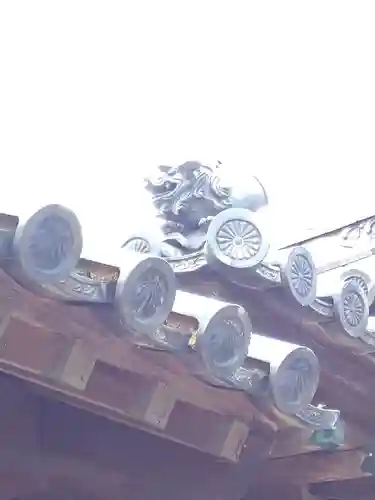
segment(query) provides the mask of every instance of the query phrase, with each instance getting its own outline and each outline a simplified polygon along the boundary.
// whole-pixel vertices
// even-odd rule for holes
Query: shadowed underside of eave
[[[318,448],[308,442],[312,431],[304,428],[294,420],[286,419],[266,402],[251,398],[241,392],[215,388],[195,378],[179,360],[167,353],[138,348],[123,338],[116,338],[113,322],[108,320],[109,310],[63,303],[37,297],[22,288],[3,272],[0,281],[0,298],[2,322],[0,345],[0,370],[34,383],[42,393],[83,408],[116,421],[139,427],[151,432],[231,461],[239,461],[244,444],[253,442],[254,430],[259,443],[264,442],[263,457],[268,456],[270,439],[274,456],[285,456],[309,452]],[[367,438],[355,428],[348,425],[346,449],[356,447]],[[255,320],[269,313],[260,305]]]
[[[314,452],[318,448],[308,442],[312,431],[291,419],[287,419],[267,403],[248,397],[241,392],[211,387],[192,376],[180,361],[169,354],[140,349],[123,339],[111,337],[113,324],[107,320],[108,311],[42,299],[24,290],[6,275],[2,273],[0,283],[0,302],[3,321],[0,348],[0,369],[34,384],[41,393],[122,423],[140,428],[229,461],[242,461],[244,443],[248,451],[263,460],[268,456],[277,458]],[[369,440],[373,430],[362,404],[360,414],[351,406],[355,393],[349,390],[344,393],[329,381],[330,372],[327,368],[327,382],[331,384],[323,389],[327,404],[339,403],[344,406],[347,425],[346,442],[342,449],[356,449]],[[277,325],[280,338],[293,334],[293,321],[282,318],[280,311],[268,308],[259,294],[249,294],[243,299],[253,313],[255,324],[265,329]],[[337,344],[334,349],[326,346],[328,367],[332,356],[341,356]],[[88,377],[84,388],[78,389],[73,385],[81,376]],[[87,352],[96,352],[99,358],[93,366],[87,358]],[[207,278],[203,282],[206,289],[212,286],[220,294],[218,286]],[[308,336],[307,328],[298,328],[295,334]],[[357,426],[363,417],[365,425],[359,430]],[[78,368],[73,361],[76,355],[79,361]],[[281,299],[274,296],[272,304]],[[339,395],[332,398],[332,390]],[[344,354],[350,348],[342,347]],[[81,350],[83,340],[86,349]],[[281,311],[286,311],[284,303]]]
[[[46,394],[114,420],[145,429],[150,432],[201,450],[226,460],[237,461],[248,438],[250,429],[255,429],[265,436],[277,430],[277,423],[262,413],[241,391],[231,391],[210,386],[193,376],[183,364],[171,354],[145,349],[140,349],[122,336],[118,337],[119,331],[110,311],[100,308],[67,304],[49,299],[42,299],[23,289],[4,273],[0,273],[0,313],[1,317],[0,346],[0,370],[33,383]]]

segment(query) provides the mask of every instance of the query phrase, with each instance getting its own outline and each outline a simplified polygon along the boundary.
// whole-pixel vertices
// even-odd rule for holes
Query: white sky
[[[1,210],[15,212],[46,202],[63,202],[78,212],[83,223],[87,245],[119,245],[130,228],[139,227],[138,218],[145,218],[138,187],[144,172],[160,162],[221,158],[245,184],[247,174],[256,173],[266,184],[281,227],[301,228],[352,220],[359,216],[375,213],[373,170],[375,163],[375,5],[373,1],[318,0],[314,1],[193,1],[79,1],[12,1],[0,2],[0,126]]]

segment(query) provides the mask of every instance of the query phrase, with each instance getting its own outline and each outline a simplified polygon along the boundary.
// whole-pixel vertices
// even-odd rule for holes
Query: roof
[[[267,196],[261,182],[255,177],[248,191],[236,192],[221,184],[217,169],[193,161],[175,168],[163,166],[146,185],[157,211],[156,219],[126,240],[122,249],[115,249],[104,256],[82,257],[83,239],[79,221],[73,212],[58,205],[47,205],[24,219],[8,214],[1,215],[1,244],[0,303],[2,317],[0,370],[39,386],[51,396],[90,411],[198,449],[230,462],[239,462],[256,429],[264,455],[271,460],[314,452],[323,445],[309,440],[321,430],[336,431],[342,415],[346,424],[345,441],[330,442],[341,450],[356,451],[375,434],[372,418],[363,400],[372,405],[372,379],[375,369],[372,347],[374,335],[372,309],[374,297],[373,217],[290,244],[278,246],[268,232],[276,222],[267,220]],[[340,478],[350,473],[339,469]],[[362,475],[358,467],[350,474]]]

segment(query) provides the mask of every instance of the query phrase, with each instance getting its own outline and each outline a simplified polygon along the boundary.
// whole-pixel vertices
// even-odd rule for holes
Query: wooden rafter
[[[304,428],[289,427],[278,430],[273,447],[270,454],[270,458],[281,458],[290,456],[306,454],[312,452],[319,451],[317,445],[310,441],[311,440],[314,430],[310,428]],[[357,449],[368,442],[368,435],[355,426],[353,425],[347,425],[345,433],[345,442],[340,448],[340,450],[346,450]]]
[[[113,311],[96,310],[88,306],[78,306],[36,297],[19,286],[4,273],[0,273],[0,370],[32,382],[62,400],[115,420],[142,428],[167,438],[201,450],[230,461],[238,461],[247,437],[255,423],[266,430],[276,430],[276,425],[254,406],[244,394],[211,387],[192,376],[184,365],[169,354],[138,349],[125,338],[119,338]]]
[[[214,499],[220,494],[224,498],[236,500],[244,496],[249,485],[249,477],[246,473],[253,464],[262,459],[264,452],[264,440],[255,432],[253,438],[248,439],[243,457],[238,465],[216,460],[211,456],[126,426],[117,424],[61,403],[51,401],[32,392],[27,384],[1,374],[0,379],[0,396],[6,408],[0,415],[1,430],[0,435],[0,470],[8,479],[7,491],[20,496],[25,492],[39,494],[43,498],[42,493],[70,485],[78,491],[94,494],[94,498],[103,499],[110,497],[116,499],[122,495],[137,499],[143,495],[157,497],[179,492],[179,498],[189,500],[192,490],[197,500]]]
[[[0,271],[0,370],[34,384],[43,393],[115,421],[131,425],[226,461],[238,464],[237,468],[225,469],[224,465],[207,466],[208,481],[205,493],[209,497],[215,489],[215,473],[231,479],[220,485],[223,498],[242,498],[252,483],[259,488],[271,479],[274,484],[305,484],[363,477],[360,467],[364,455],[358,448],[366,442],[373,424],[367,420],[363,430],[359,428],[366,417],[366,408],[360,408],[358,415],[352,412],[352,401],[358,401],[365,389],[360,387],[360,395],[355,395],[356,384],[365,382],[375,369],[372,358],[350,341],[336,342],[330,328],[312,321],[309,315],[286,315],[286,303],[271,291],[243,296],[242,301],[249,307],[256,325],[277,326],[272,332],[273,336],[310,345],[319,354],[323,367],[324,390],[348,412],[347,439],[342,451],[329,454],[316,452],[317,447],[309,443],[310,431],[275,413],[271,406],[256,404],[242,393],[213,388],[195,378],[178,358],[165,353],[139,349],[123,336],[112,307],[76,306],[34,296],[16,284],[9,276]],[[73,446],[65,464],[60,453],[49,453],[49,481],[58,482],[63,469],[73,484],[94,474],[100,484],[116,490],[125,478],[111,469],[112,477],[103,471],[108,465],[95,466],[85,460],[76,462],[78,452]],[[353,374],[353,381],[347,381],[346,393],[335,395],[333,390],[343,384],[339,369],[332,375],[332,366],[339,368],[343,359],[346,363],[346,371]],[[36,460],[34,452],[23,452],[25,473]],[[252,475],[245,471],[264,458],[268,461]],[[77,470],[81,471],[80,479],[74,475]],[[229,299],[238,298],[231,291]],[[358,366],[361,359],[365,360],[363,367]],[[206,287],[213,284],[202,283]]]
[[[317,483],[310,486],[311,493],[323,499],[348,500],[369,500],[374,498],[375,494],[375,478],[372,476],[366,477],[346,480],[332,481],[331,482]]]
[[[375,432],[374,420],[369,414],[368,408],[375,406],[375,396],[371,386],[375,376],[375,355],[371,347],[358,340],[343,334],[338,323],[323,318],[307,307],[302,308],[277,286],[269,285],[266,290],[252,289],[241,289],[233,284],[225,283],[222,278],[210,271],[203,273],[199,282],[190,276],[183,277],[180,284],[193,291],[210,295],[214,294],[219,298],[242,304],[249,312],[255,331],[259,331],[272,337],[308,346],[315,352],[319,359],[321,367],[321,381],[316,398],[316,403],[324,403],[341,410],[348,427],[352,426],[354,430],[350,432],[352,443],[354,433],[358,435],[354,440],[360,445],[371,439]]]
[[[270,481],[276,484],[280,483],[287,484],[307,484],[365,477],[370,475],[361,471],[361,466],[366,456],[365,452],[361,450],[350,450],[346,451],[326,452],[323,451],[310,453],[302,455],[268,460],[266,467],[261,467],[257,472],[255,482],[260,483],[266,483]]]

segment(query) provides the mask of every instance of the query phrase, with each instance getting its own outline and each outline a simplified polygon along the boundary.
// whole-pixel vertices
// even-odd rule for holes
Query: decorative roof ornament
[[[270,248],[270,243],[268,242],[264,233],[260,228],[253,214],[250,210],[241,208],[230,208],[218,214],[212,221],[208,228],[206,238],[206,254],[208,262],[214,266],[223,266],[230,268],[242,270],[252,268],[264,260],[268,253]]]
[[[375,242],[374,237],[375,217],[370,218],[284,248],[272,246],[263,210],[269,202],[264,188],[256,177],[248,177],[245,188],[239,189],[224,182],[221,165],[211,166],[194,161],[188,161],[176,167],[159,166],[156,177],[146,179],[146,188],[150,194],[157,213],[149,228],[145,228],[125,241],[124,248],[138,255],[157,257],[167,262],[176,274],[198,270],[204,266],[211,266],[225,278],[243,287],[258,288],[259,278],[276,285],[284,285],[300,305],[309,306],[322,315],[338,320],[347,334],[373,345],[375,336],[370,325],[372,318],[370,309],[375,299]],[[43,208],[25,222],[10,217],[9,229],[0,232],[0,253],[11,258],[7,264],[9,272],[22,282],[41,287],[41,291],[63,300],[112,303],[115,299],[115,290],[119,288],[118,275],[108,276],[92,272],[87,261],[79,258],[82,247],[82,235],[79,222],[74,214],[63,207],[53,205]]]
[[[366,247],[371,246],[374,241],[375,237],[375,217],[371,217],[371,218],[357,222],[346,227],[340,232],[341,244],[342,246],[348,248],[354,248],[362,246]]]
[[[151,253],[165,258],[177,274],[195,271],[206,265],[211,266],[228,279],[242,286],[247,286],[248,281],[255,275],[277,284],[286,284],[297,301],[302,305],[309,305],[316,299],[316,270],[312,259],[307,249],[300,247],[280,252],[278,248],[271,248],[264,215],[260,213],[268,204],[267,194],[263,186],[257,178],[249,176],[246,180],[246,188],[239,189],[234,186],[225,186],[220,174],[220,167],[215,168],[195,161],[189,161],[176,167],[159,166],[157,176],[146,180],[146,189],[151,193],[153,203],[157,211],[157,217],[148,233],[140,232],[132,235],[125,241],[123,248],[143,253]]]
[[[26,287],[64,301],[112,304],[120,317],[124,333],[137,345],[170,351],[198,367],[196,374],[211,384],[245,392],[257,396],[271,396],[277,408],[286,414],[296,416],[308,424],[320,429],[330,427],[338,412],[315,407],[311,404],[319,382],[319,363],[314,353],[309,348],[253,334],[250,317],[242,306],[178,290],[176,274],[197,269],[205,265],[211,266],[228,279],[245,287],[254,278],[263,278],[274,284],[287,286],[299,304],[306,306],[315,303],[318,278],[314,262],[309,251],[303,246],[286,249],[271,248],[265,227],[257,210],[268,202],[263,187],[255,177],[247,194],[221,186],[218,170],[195,162],[188,162],[176,168],[160,167],[161,176],[147,186],[153,190],[154,202],[162,222],[160,232],[140,233],[127,240],[125,247],[99,261],[80,258],[83,244],[81,227],[75,213],[58,205],[48,205],[23,221],[8,215],[0,216],[0,255],[3,267]],[[341,311],[343,324],[358,321],[357,306],[348,295],[358,293],[365,304],[373,292],[373,283],[364,271],[360,273],[347,273],[339,280],[342,299],[332,306],[332,315]],[[358,329],[358,337],[362,330],[362,323]]]
[[[199,356],[203,364],[206,375],[214,382],[225,383],[229,384],[235,372],[243,366],[246,358],[249,344],[251,340],[252,326],[248,314],[242,306],[227,303],[211,298],[185,292],[177,291],[176,300],[173,306],[173,311],[182,315],[196,318],[199,326],[189,340],[189,345]]]
[[[374,345],[374,336],[371,331],[372,318],[371,313],[371,307],[375,299],[375,241],[374,237],[375,217],[364,220],[313,238],[304,242],[304,247],[309,251],[316,264],[317,274],[316,298],[309,306],[323,316],[337,319],[341,324],[344,331],[352,337],[360,339],[369,344]]]
[[[311,255],[304,247],[298,246],[292,249],[287,258],[286,264],[282,268],[282,275],[290,290],[295,299],[303,306],[311,305],[316,298],[317,282],[317,275],[315,265]]]
[[[257,334],[253,334],[248,350],[248,361],[256,360],[265,364],[270,386],[275,403],[278,409],[284,413],[292,415],[296,415],[305,410],[311,403],[318,387],[320,375],[320,371],[319,362],[315,354],[309,348],[270,338]]]
[[[211,298],[177,290],[172,314],[178,314],[185,326],[173,332],[180,336],[180,340],[169,338],[170,347],[179,347],[174,351],[186,360],[195,375],[214,385],[240,390],[257,397],[271,395],[278,409],[282,412],[300,419],[310,426],[319,429],[332,428],[339,415],[338,411],[315,407],[311,404],[319,384],[320,372],[318,359],[311,349],[253,333],[249,316],[241,306],[227,303]],[[192,330],[185,327],[194,323],[186,318],[197,318],[196,327]],[[199,356],[190,358],[188,353],[189,348]],[[165,325],[159,330],[165,333]]]
[[[126,240],[123,247],[144,252],[150,251],[167,259],[176,273],[187,272],[196,270],[207,264],[205,250],[208,226],[220,215],[220,220],[224,216],[219,214],[228,209],[246,209],[250,214],[267,205],[268,201],[264,188],[257,178],[253,177],[249,179],[250,186],[247,192],[238,192],[235,188],[224,186],[220,174],[220,168],[202,164],[196,161],[188,161],[176,167],[166,166],[159,166],[157,176],[146,179],[146,189],[150,192],[154,206],[157,211],[157,220],[154,225],[160,228],[158,242],[152,235],[136,234]],[[252,251],[255,263],[257,259],[255,255],[260,251],[258,261],[262,260],[265,246],[257,250],[257,238],[265,242],[265,235],[260,235],[255,222],[251,222],[251,226],[244,226],[244,222],[232,229],[245,232],[241,240],[244,251]],[[231,245],[231,232],[230,216],[225,227],[225,220],[220,234],[222,245]],[[238,233],[236,242],[238,247],[241,235]],[[247,233],[251,227],[252,234]]]
[[[18,219],[14,217],[8,216],[8,223],[5,230],[2,230],[1,239],[2,258],[7,257],[8,271],[19,280],[32,286],[49,285],[54,285],[69,277],[76,267],[80,258],[83,246],[82,230],[79,220],[72,211],[60,205],[47,205],[27,217]]]
[[[334,297],[334,304],[335,312],[342,326],[346,333],[355,338],[360,338],[365,331],[367,326],[369,315],[369,304],[366,292],[362,283],[357,281],[354,278],[343,283],[342,289],[340,294]]]
[[[154,337],[155,333],[164,323],[172,309],[176,293],[176,285],[175,276],[171,267],[166,261],[156,256],[139,254],[135,252],[129,252],[120,268],[120,271],[116,286],[115,303],[125,324],[130,330]]]
[[[326,408],[324,405],[320,405],[316,406],[310,404],[296,413],[298,417],[310,426],[319,429],[335,429],[340,420],[340,410]]]
[[[323,427],[315,429],[310,439],[310,443],[316,446],[318,446],[323,450],[328,451],[332,451],[345,444],[345,422],[339,417],[333,427],[329,427],[325,428]],[[332,410],[334,412],[338,410]]]
[[[344,285],[351,283],[354,283],[358,285],[362,291],[367,297],[368,302],[370,307],[372,305],[375,299],[375,282],[369,273],[371,273],[371,269],[365,270],[360,270],[361,264],[359,261],[359,268],[352,268],[347,270],[342,273],[341,278],[344,282]],[[364,269],[367,267],[363,265]]]

